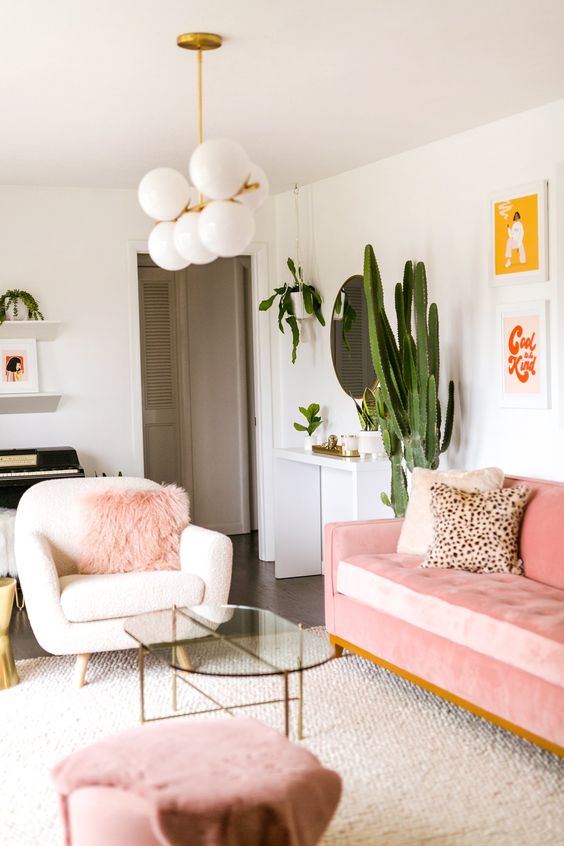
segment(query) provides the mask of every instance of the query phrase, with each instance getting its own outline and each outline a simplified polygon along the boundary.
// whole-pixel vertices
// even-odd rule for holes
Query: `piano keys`
[[[80,464],[76,450],[70,447],[53,447],[49,448],[40,448],[0,450],[0,508],[16,508],[19,500],[25,491],[34,484],[48,479],[84,477],[85,473]]]

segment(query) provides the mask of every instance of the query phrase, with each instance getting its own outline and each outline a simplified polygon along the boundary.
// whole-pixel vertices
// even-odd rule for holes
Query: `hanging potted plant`
[[[284,322],[290,327],[292,335],[292,363],[295,363],[297,350],[300,340],[300,330],[298,320],[303,319],[298,315],[302,313],[307,317],[311,316],[316,318],[321,325],[325,327],[325,321],[322,312],[322,297],[315,287],[303,282],[303,272],[301,266],[296,267],[293,259],[289,257],[286,262],[293,277],[294,282],[275,289],[273,294],[268,298],[262,301],[259,306],[259,311],[268,311],[278,298],[278,324],[280,331],[284,334]]]
[[[356,311],[352,306],[345,290],[342,289],[336,299],[333,314],[333,320],[338,321],[342,321],[342,327],[341,331],[343,344],[350,356],[351,350],[347,335],[351,331],[353,324],[357,317]]]
[[[43,320],[44,318],[34,297],[29,293],[25,291],[17,289],[10,289],[0,296],[0,324],[7,320]]]

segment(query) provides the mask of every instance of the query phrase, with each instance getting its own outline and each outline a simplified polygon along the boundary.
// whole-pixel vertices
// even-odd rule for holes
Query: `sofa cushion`
[[[523,513],[530,495],[530,490],[524,485],[498,490],[480,492],[459,490],[443,484],[436,484],[431,487],[431,509],[435,519],[433,540],[421,567],[439,567],[445,569],[460,569],[475,573],[488,572],[507,572],[523,576],[523,567],[518,555],[519,532]]]
[[[180,569],[179,548],[180,534],[189,523],[189,503],[187,493],[181,488],[172,484],[148,490],[128,489],[110,489],[84,494],[83,501],[86,529],[77,563],[79,573],[88,574],[170,569]]]
[[[90,575],[73,575],[61,577],[59,581],[61,592],[61,605],[66,618],[74,623],[120,618],[170,608],[174,605],[181,606],[199,605],[202,600],[205,586],[201,578],[195,574],[178,571]]]
[[[420,569],[421,557],[394,554],[372,555],[365,554],[348,557],[338,563],[336,586],[337,592],[439,636],[506,663],[557,685],[564,686],[564,604],[562,591],[526,578],[507,573],[477,574],[458,570]]]
[[[564,590],[564,542],[562,532],[562,526],[564,519],[564,485],[553,484],[541,487],[535,491],[527,507],[522,525],[520,551],[526,576],[554,587]]]
[[[397,548],[398,553],[425,555],[433,539],[434,518],[431,510],[431,486],[438,482],[463,490],[477,490],[482,491],[500,489],[504,480],[504,472],[498,468],[492,467],[471,471],[450,470],[444,471],[435,471],[424,468],[415,468],[412,474],[409,501]]]

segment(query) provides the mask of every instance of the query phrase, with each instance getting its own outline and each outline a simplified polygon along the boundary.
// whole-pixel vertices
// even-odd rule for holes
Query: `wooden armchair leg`
[[[90,653],[85,653],[81,654],[78,654],[76,658],[75,673],[75,678],[77,686],[80,688],[85,685],[85,680],[88,662],[90,657]]]

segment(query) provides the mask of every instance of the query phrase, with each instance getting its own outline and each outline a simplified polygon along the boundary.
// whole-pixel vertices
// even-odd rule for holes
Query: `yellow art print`
[[[492,265],[494,284],[513,284],[517,282],[545,281],[546,255],[546,187],[544,182],[509,192],[492,199]]]
[[[495,203],[495,270],[497,275],[528,271],[537,271],[539,266],[538,219],[538,194],[529,195]]]

